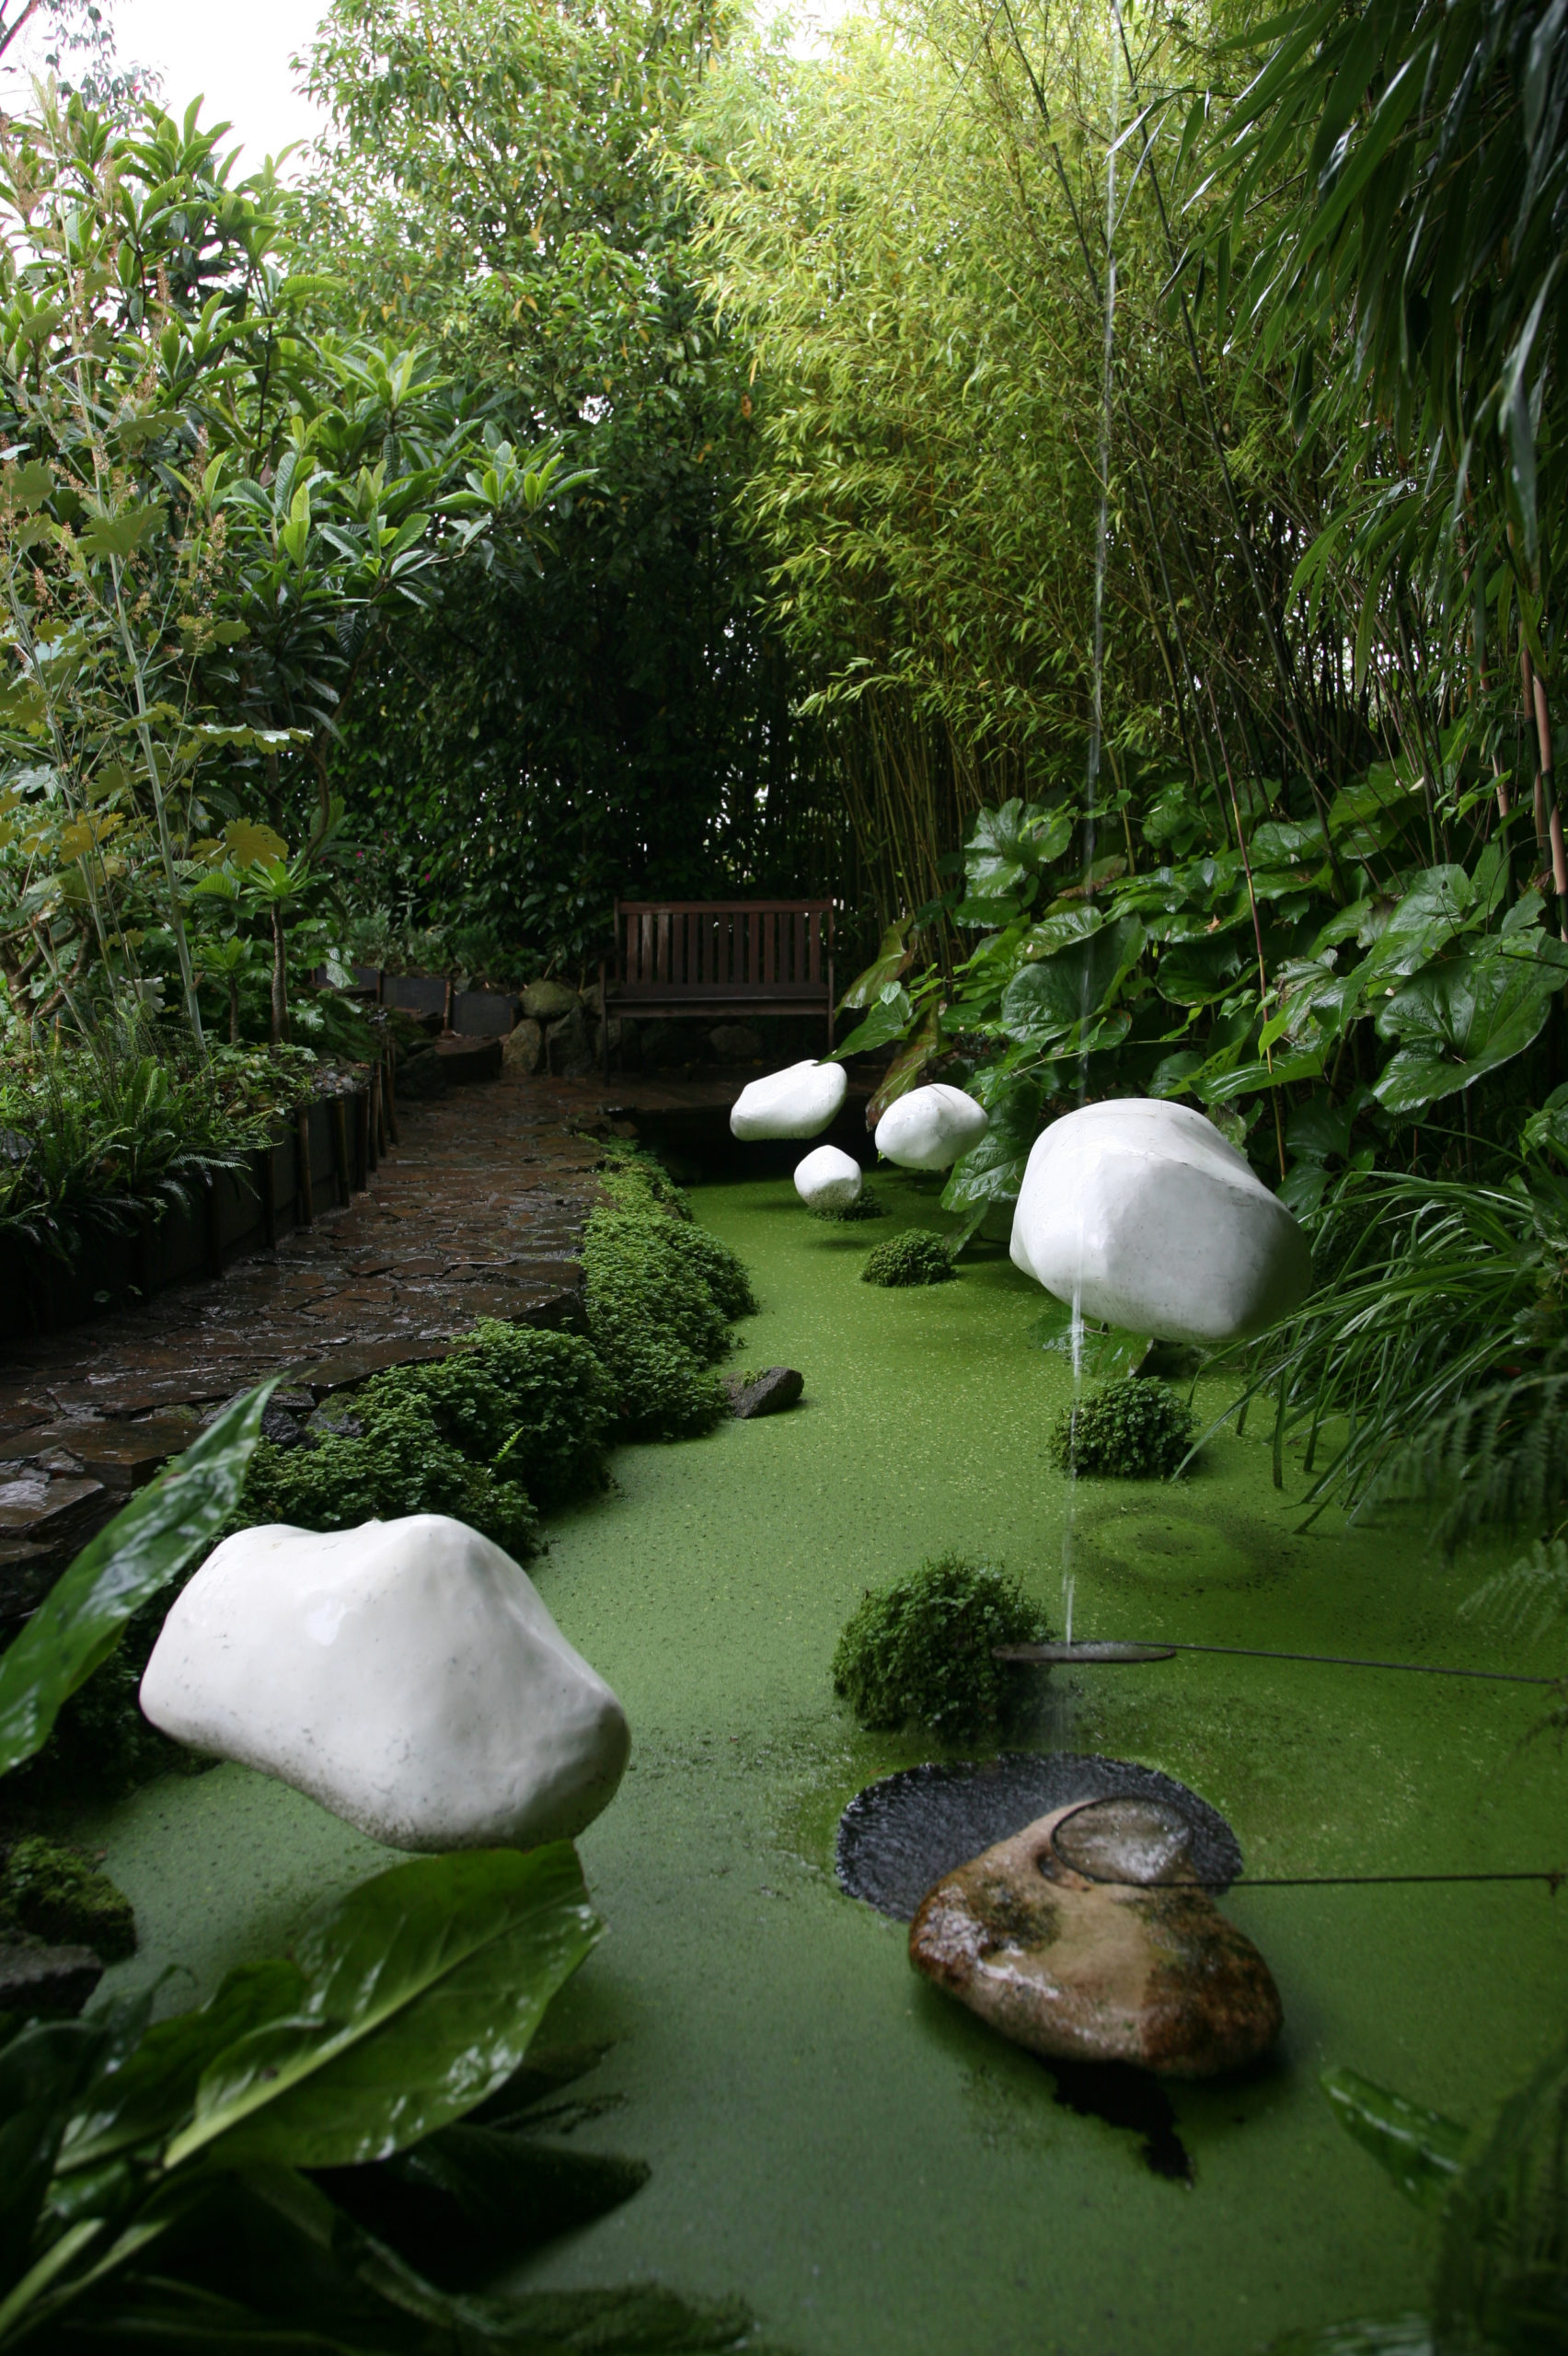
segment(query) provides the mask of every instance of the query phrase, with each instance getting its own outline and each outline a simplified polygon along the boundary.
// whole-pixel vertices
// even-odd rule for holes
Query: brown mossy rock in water
[[[915,1967],[1016,2042],[1054,2059],[1130,2062],[1170,2076],[1207,2076],[1241,2067],[1267,2051],[1278,2037],[1283,2016],[1277,1991],[1261,1953],[1191,1878],[1186,1828],[1173,1813],[1144,1800],[1077,1803],[1052,1812],[940,1880],[923,1900],[910,1927],[909,1952]]]

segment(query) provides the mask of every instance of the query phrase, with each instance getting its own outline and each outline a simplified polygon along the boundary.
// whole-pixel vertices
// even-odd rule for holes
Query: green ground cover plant
[[[628,1437],[667,1439],[694,1436],[713,1426],[732,1412],[727,1392],[714,1368],[730,1348],[730,1323],[756,1308],[746,1271],[728,1247],[692,1223],[685,1197],[648,1158],[617,1157],[606,1168],[604,1184],[613,1207],[598,1208],[590,1216],[582,1248],[589,1337],[615,1388],[620,1429]]]
[[[1052,1430],[1049,1446],[1052,1460],[1064,1472],[1126,1479],[1170,1479],[1177,1473],[1191,1449],[1197,1422],[1193,1410],[1169,1383],[1155,1376],[1127,1375],[1103,1384],[1064,1409]]]
[[[136,1951],[137,1936],[133,1907],[108,1876],[96,1870],[79,1851],[40,1834],[29,1834],[12,1842],[0,1873],[0,1925],[8,1924],[27,1937],[49,1945],[80,1945],[94,1951],[108,1963],[124,1959]]]
[[[997,1646],[1044,1642],[1050,1634],[1043,1612],[1000,1568],[951,1553],[926,1562],[917,1571],[879,1591],[868,1591],[840,1635],[831,1666],[834,1689],[866,1730],[894,1732],[912,1724],[955,1742],[994,1737],[1005,1724],[1024,1689],[993,1655]]]
[[[861,1281],[883,1288],[929,1286],[953,1280],[957,1274],[951,1252],[941,1239],[925,1230],[908,1230],[878,1244],[869,1255],[861,1272]]]

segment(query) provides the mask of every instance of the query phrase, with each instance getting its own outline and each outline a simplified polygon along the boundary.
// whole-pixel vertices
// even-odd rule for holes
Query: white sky
[[[193,97],[203,93],[202,121],[231,121],[235,143],[244,144],[241,170],[256,169],[265,156],[299,139],[309,140],[322,124],[317,111],[296,88],[288,60],[309,47],[327,0],[116,0],[114,14],[120,57],[157,70],[163,75],[163,100],[172,113],[182,114]],[[799,47],[810,51],[813,29],[832,27],[847,9],[852,0],[793,0],[803,27]],[[23,63],[36,68],[43,46],[35,37],[36,18],[6,62],[23,52]],[[17,102],[17,76],[3,76],[5,96]],[[768,0],[760,0],[759,15],[772,15]]]
[[[258,167],[264,156],[298,139],[309,139],[321,124],[317,111],[295,90],[288,59],[310,44],[326,0],[117,0],[114,15],[120,57],[160,71],[163,100],[171,112],[181,115],[192,98],[203,93],[202,121],[232,121],[235,144],[244,143],[241,171]]]

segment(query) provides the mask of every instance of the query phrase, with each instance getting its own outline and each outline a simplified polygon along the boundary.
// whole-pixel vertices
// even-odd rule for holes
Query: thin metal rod
[[[1165,1640],[1085,1640],[1081,1650],[1060,1645],[1020,1646],[995,1648],[996,1659],[1043,1665],[1095,1665],[1096,1657],[1115,1665],[1167,1657],[1179,1651],[1237,1657],[1249,1657],[1496,1681],[1511,1681],[1554,1688],[1568,1682],[1568,1675],[1551,1676],[1273,1650]]]
[[[1325,1665],[1346,1666],[1371,1669],[1555,1686],[1563,1682],[1562,1678],[1471,1669],[1327,1656],[1171,1641],[1169,1649],[1236,1657],[1260,1657]]]
[[[1228,1885],[1207,1885],[1230,1889],[1262,1888],[1311,1888],[1350,1886],[1428,1885],[1503,1882],[1545,1882],[1554,1896],[1568,1878],[1568,1868],[1485,1872],[1277,1877],[1243,1876]]]

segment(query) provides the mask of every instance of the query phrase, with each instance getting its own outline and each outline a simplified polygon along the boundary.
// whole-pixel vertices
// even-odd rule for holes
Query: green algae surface
[[[634,1727],[634,1760],[617,1802],[579,1843],[609,1934],[551,2014],[549,2038],[606,2045],[579,2143],[648,2158],[652,2180],[626,2207],[519,2272],[520,2283],[595,2285],[657,2277],[687,2292],[739,2292],[800,2356],[1244,2356],[1288,2328],[1422,2304],[1435,2234],[1332,2120],[1317,2074],[1343,2063],[1456,2118],[1482,2121],[1562,2034],[1568,1905],[1537,1883],[1239,1888],[1223,1902],[1267,1956],[1283,1995],[1286,2029],[1277,2057],[1245,2078],[1167,2089],[1192,2180],[1151,2173],[1136,2130],[1060,2104],[1053,2074],[914,1976],[900,1926],[839,1892],[831,1867],[836,1815],[857,1788],[934,1747],[857,1733],[830,1691],[836,1636],[865,1589],[950,1548],[1005,1564],[1059,1623],[1064,1561],[1076,1575],[1075,1632],[1555,1672],[1562,1648],[1509,1649],[1458,1610],[1482,1574],[1437,1561],[1414,1526],[1301,1530],[1299,1469],[1276,1492],[1263,1439],[1222,1435],[1183,1485],[1081,1481],[1075,1494],[1047,1461],[1047,1435],[1070,1390],[1066,1362],[1031,1340],[1043,1297],[994,1250],[940,1288],[884,1290],[857,1281],[868,1248],[887,1232],[807,1218],[786,1179],[698,1189],[697,1215],[743,1253],[764,1307],[741,1331],[737,1365],[793,1364],[807,1377],[801,1406],[686,1444],[620,1450],[612,1496],[556,1520],[534,1576],[567,1634],[617,1689]],[[1054,1672],[1023,1739],[1141,1760],[1186,1780],[1231,1819],[1252,1875],[1283,1877],[1493,1871],[1568,1865],[1564,1761],[1554,1741],[1534,1738],[1540,1689],[1193,1654],[1159,1665]],[[165,2001],[182,2002],[236,1958],[277,1949],[318,1897],[385,1862],[386,1854],[264,1778],[229,1767],[151,1787],[93,1827],[139,1915],[144,1949],[108,1983],[126,1988],[183,1965]],[[897,1225],[942,1226],[933,1191],[879,1179]]]

